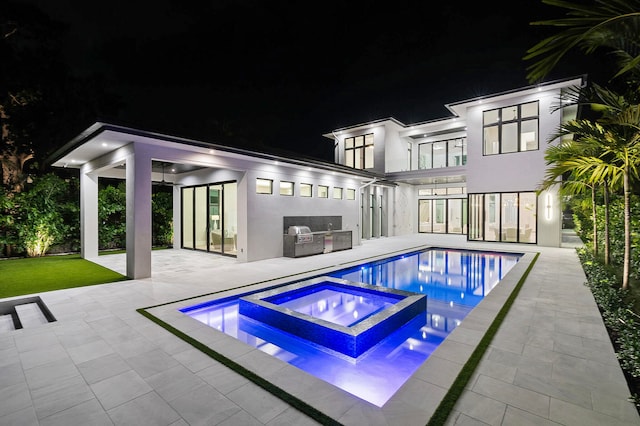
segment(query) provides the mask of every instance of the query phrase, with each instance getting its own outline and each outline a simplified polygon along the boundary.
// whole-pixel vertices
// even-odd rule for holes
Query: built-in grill
[[[288,231],[288,235],[295,235],[295,244],[309,243],[313,242],[313,234],[308,226],[295,225],[293,226],[289,226]]]
[[[283,255],[287,257],[298,257],[330,252],[352,248],[352,236],[350,230],[333,230],[333,224],[337,223],[341,224],[341,217],[337,216],[297,216],[295,217],[284,217]],[[298,223],[307,223],[310,225],[295,225]]]

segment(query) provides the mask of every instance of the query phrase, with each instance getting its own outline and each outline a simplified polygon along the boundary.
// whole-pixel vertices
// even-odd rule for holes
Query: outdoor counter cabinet
[[[284,234],[283,253],[284,257],[299,257],[324,253],[348,249],[352,249],[352,230],[333,230],[331,231],[292,233]],[[296,227],[300,229],[306,227]]]

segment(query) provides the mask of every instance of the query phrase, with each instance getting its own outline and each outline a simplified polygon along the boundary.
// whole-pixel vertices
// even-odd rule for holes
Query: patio
[[[365,241],[351,250],[301,258],[280,258],[240,264],[231,258],[184,250],[153,251],[151,278],[39,294],[58,321],[0,334],[0,423],[32,425],[255,424],[317,424],[317,422],[137,313],[136,309],[165,304],[242,286],[263,287],[265,282],[335,267],[346,263],[425,246],[483,249],[541,253],[515,302],[449,420],[449,424],[619,424],[640,425],[640,418],[632,403],[628,402],[629,391],[592,296],[584,283],[583,273],[571,242],[565,248],[549,248],[526,245],[468,243],[463,236],[424,234]],[[474,311],[477,321],[465,321],[388,404],[380,409],[325,384],[305,389],[293,368],[271,365],[264,366],[281,387],[302,387],[294,392],[343,424],[425,424],[477,342],[480,324],[500,309],[497,291],[495,300],[486,300]],[[96,262],[119,272],[126,272],[125,255],[100,256]],[[170,308],[155,308],[154,315],[165,315],[168,321],[182,322]]]

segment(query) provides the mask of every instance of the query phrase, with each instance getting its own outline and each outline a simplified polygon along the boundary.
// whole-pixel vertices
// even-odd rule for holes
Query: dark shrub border
[[[638,393],[640,389],[640,317],[632,310],[633,304],[628,290],[621,289],[619,281],[614,272],[595,259],[592,253],[584,248],[579,248],[577,252],[587,279],[585,284],[589,287],[597,304],[615,350],[618,360],[627,380],[631,393],[630,399],[635,402],[636,408],[640,410]]]

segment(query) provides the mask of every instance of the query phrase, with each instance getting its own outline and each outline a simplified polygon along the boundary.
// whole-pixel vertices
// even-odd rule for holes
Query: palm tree
[[[605,49],[616,57],[618,68],[614,78],[624,75],[629,79],[637,81],[640,77],[640,0],[594,0],[594,4],[590,6],[568,2],[563,0],[542,0],[542,3],[566,9],[567,18],[531,22],[531,25],[550,26],[564,28],[559,33],[544,39],[528,50],[524,60],[538,60],[528,67],[527,79],[533,83],[543,80],[568,52],[577,48],[589,55],[599,49]]]
[[[635,99],[639,97],[640,91],[632,92],[626,97],[596,85],[590,92],[591,106],[602,114],[596,122],[588,120],[572,120],[560,126],[559,135],[573,134],[575,139],[595,149],[594,150],[576,154],[574,158],[564,157],[560,165],[554,165],[550,170],[551,174],[554,167],[563,167],[571,171],[578,180],[584,179],[588,184],[596,185],[606,182],[613,187],[622,183],[624,202],[624,254],[622,280],[622,289],[628,288],[631,249],[630,206],[631,180],[638,178],[638,164],[640,164],[640,106]]]
[[[573,140],[566,140],[557,145],[550,145],[545,152],[545,159],[547,166],[545,177],[538,190],[538,194],[556,185],[560,185],[559,191],[560,195],[573,196],[589,192],[591,196],[591,209],[593,240],[593,251],[595,256],[599,253],[596,209],[596,197],[598,184],[590,181],[583,176],[578,176],[574,169],[573,160],[581,157],[597,155],[599,146],[588,139],[583,140],[575,136]],[[556,139],[572,134],[568,131],[568,122],[567,126],[561,127],[557,134],[552,135],[549,139],[549,143]],[[605,246],[605,251],[609,250]]]

